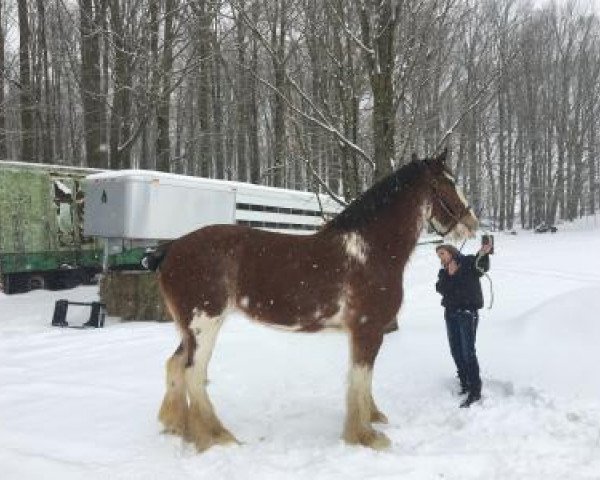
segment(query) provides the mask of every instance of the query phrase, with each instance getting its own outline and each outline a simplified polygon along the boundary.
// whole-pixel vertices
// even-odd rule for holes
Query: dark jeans
[[[447,332],[451,353],[457,368],[461,385],[466,386],[470,392],[480,394],[481,390],[481,382],[478,361],[475,348],[476,334],[479,318],[477,310],[445,310],[445,317]]]

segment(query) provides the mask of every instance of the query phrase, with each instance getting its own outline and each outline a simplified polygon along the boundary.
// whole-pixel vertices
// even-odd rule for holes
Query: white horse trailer
[[[228,181],[141,170],[121,170],[89,175],[85,180],[86,199],[84,221],[84,234],[109,239],[133,240],[141,244],[147,241],[171,240],[204,226],[212,224],[237,224],[285,233],[304,234],[316,231],[323,223],[341,210],[340,206],[327,195]]]

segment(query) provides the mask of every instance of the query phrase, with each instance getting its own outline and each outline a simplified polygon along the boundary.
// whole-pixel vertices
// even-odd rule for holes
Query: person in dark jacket
[[[436,289],[442,296],[441,304],[445,309],[445,319],[451,354],[456,365],[461,386],[461,394],[469,393],[467,398],[459,405],[464,408],[481,399],[481,381],[478,361],[475,348],[476,333],[478,325],[479,315],[478,310],[483,307],[483,297],[480,281],[480,277],[489,270],[490,263],[489,259],[490,245],[483,245],[476,255],[463,255],[452,245],[443,244],[436,247],[436,253],[441,261],[442,267],[438,274]]]

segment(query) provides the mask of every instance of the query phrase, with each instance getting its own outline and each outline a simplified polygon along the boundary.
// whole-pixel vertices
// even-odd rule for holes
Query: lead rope
[[[490,287],[490,302],[488,307],[486,308],[489,310],[492,308],[494,300],[493,282],[492,281],[491,277],[479,266],[479,262],[482,257],[478,254],[475,261],[475,266],[476,270],[488,279]]]

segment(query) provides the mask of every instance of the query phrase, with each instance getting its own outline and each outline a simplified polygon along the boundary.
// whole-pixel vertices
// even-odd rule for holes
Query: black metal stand
[[[106,309],[105,304],[98,302],[71,302],[65,299],[60,299],[55,302],[55,307],[52,320],[52,326],[75,328],[85,328],[89,327],[98,328],[103,328],[106,314]],[[69,304],[70,305],[85,306],[91,307],[89,320],[80,326],[70,326],[66,319]]]

